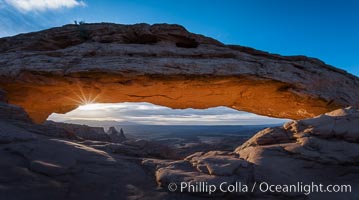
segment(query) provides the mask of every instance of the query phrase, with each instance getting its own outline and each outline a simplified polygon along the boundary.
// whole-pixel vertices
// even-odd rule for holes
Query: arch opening
[[[300,91],[298,87],[285,83],[264,78],[248,76],[193,76],[175,75],[171,76],[159,75],[131,75],[111,74],[91,72],[76,74],[69,74],[65,76],[54,74],[22,72],[18,81],[4,80],[3,86],[8,102],[23,107],[33,121],[37,123],[43,123],[51,113],[66,113],[76,108],[80,105],[95,103],[138,102],[147,102],[172,108],[179,109],[191,108],[202,109],[221,106],[272,117],[298,119],[313,117],[339,107],[336,103]]]
[[[203,109],[185,108],[187,109],[175,109],[146,102],[134,102],[112,103],[92,103],[90,101],[86,101],[91,103],[81,104],[80,106],[73,110],[64,114],[52,113],[47,119],[58,122],[66,122],[78,124],[82,124],[91,126],[93,121],[97,121],[100,126],[102,122],[112,121],[122,125],[206,125],[210,126],[223,125],[276,125],[289,121],[289,119],[275,118],[259,115],[253,113],[237,110],[224,106],[220,106]]]
[[[195,109],[191,108],[181,109],[174,109],[145,102],[126,102],[122,103],[95,103],[85,104],[65,114],[58,114],[54,113],[49,116],[46,122],[56,126],[79,131],[79,129],[86,130],[88,135],[90,127],[102,127],[106,133],[113,128],[124,133],[125,137],[135,139],[142,139],[164,145],[174,148],[179,155],[184,157],[201,150],[211,151],[216,150],[232,151],[237,147],[259,131],[265,128],[273,126],[279,126],[290,120],[288,119],[272,118],[221,106],[204,109]]]

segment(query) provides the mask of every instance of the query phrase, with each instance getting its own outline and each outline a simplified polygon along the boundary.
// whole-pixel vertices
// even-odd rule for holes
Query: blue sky
[[[142,22],[151,23],[177,23],[183,25],[190,31],[207,35],[229,44],[238,44],[285,55],[306,55],[319,58],[329,64],[346,70],[355,75],[359,76],[359,0],[270,0],[213,0],[209,1],[201,0],[183,0],[179,1],[161,0],[104,0],[100,1],[90,0],[0,0],[0,37],[19,33],[39,30],[55,26],[71,23],[75,20],[84,20],[88,22],[111,22],[129,24]]]

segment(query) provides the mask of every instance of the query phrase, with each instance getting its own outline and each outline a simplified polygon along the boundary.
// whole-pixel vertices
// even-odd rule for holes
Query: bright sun
[[[92,88],[84,90],[83,88],[78,85],[77,86],[77,91],[75,86],[75,89],[70,89],[73,93],[75,97],[68,97],[68,99],[72,101],[80,107],[77,107],[81,110],[95,110],[101,108],[101,104],[97,103],[96,104],[98,97],[99,99],[99,92]]]

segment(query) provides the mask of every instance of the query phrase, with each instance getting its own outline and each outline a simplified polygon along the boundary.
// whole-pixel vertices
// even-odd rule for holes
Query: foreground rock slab
[[[76,138],[72,139],[65,134],[61,134],[61,130],[54,126],[39,125],[31,123],[24,110],[16,106],[2,103],[0,111],[0,199],[13,200],[27,200],[52,199],[56,200],[71,199],[146,199],[164,199],[168,193],[161,191],[156,191],[156,185],[152,175],[147,173],[140,164],[139,158],[131,157],[131,154],[125,151],[117,153],[107,152],[91,147],[91,145],[79,144],[87,142]],[[128,150],[135,155],[137,149],[141,155],[149,156],[141,148]],[[106,143],[106,145],[117,145],[112,143]],[[151,153],[155,152],[160,153],[153,149]],[[145,145],[142,147],[149,147]]]
[[[272,199],[281,198],[304,199],[358,199],[359,195],[358,191],[359,165],[359,108],[346,108],[327,113],[311,119],[302,120],[289,122],[282,127],[268,128],[259,132],[233,152],[210,152],[206,153],[198,152],[181,161],[155,162],[146,159],[143,164],[152,167],[156,172],[157,183],[165,188],[171,183],[192,182],[192,183],[201,182],[218,185],[224,181],[231,183],[240,182],[251,185],[256,183],[266,182],[270,184],[284,185],[309,184],[313,182],[317,184],[330,185],[351,185],[351,192],[327,193],[314,192],[307,196],[302,192],[280,193],[263,193],[258,189],[248,193],[242,193],[220,194],[230,196],[240,195],[261,198],[268,198]]]

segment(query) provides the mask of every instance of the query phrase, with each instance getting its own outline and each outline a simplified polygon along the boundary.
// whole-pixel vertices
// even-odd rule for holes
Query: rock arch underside
[[[248,193],[216,193],[209,197],[220,199],[269,199],[352,199],[359,200],[359,124],[359,78],[344,71],[328,65],[319,60],[302,56],[283,56],[236,45],[226,45],[207,37],[189,32],[179,25],[157,24],[122,25],[102,23],[92,24],[69,25],[33,33],[29,33],[0,39],[0,199],[53,199],[58,200],[71,199],[200,199],[204,194],[168,192],[167,186],[189,181],[202,182],[218,185],[223,182],[234,184],[240,182],[249,186],[263,182],[275,185],[304,183],[350,185],[352,192],[324,193],[317,192],[306,195],[302,192],[280,193],[260,192],[258,188]],[[52,112],[65,113],[82,104],[92,102],[106,103],[131,102],[148,102],[173,108],[207,108],[217,106],[224,106],[268,116],[296,119],[281,126],[268,128],[258,132],[246,142],[237,144],[231,151],[221,150],[193,153],[184,158],[177,155],[174,147],[139,139],[126,138],[126,134],[113,128],[106,134],[102,128],[53,122],[42,123]]]
[[[129,102],[148,102],[173,108],[207,108],[217,106],[226,106],[236,109],[273,117],[299,119],[311,117],[342,107],[359,104],[358,78],[336,68],[327,65],[316,59],[300,56],[282,56],[235,45],[225,45],[213,39],[200,35],[191,33],[179,25],[158,24],[154,25],[141,24],[131,25],[101,24],[84,24],[80,25],[68,25],[35,33],[22,34],[14,37],[0,39],[0,87],[5,91],[8,102],[23,107],[35,122],[43,122],[52,112],[61,113],[68,112],[86,101],[106,103]]]

